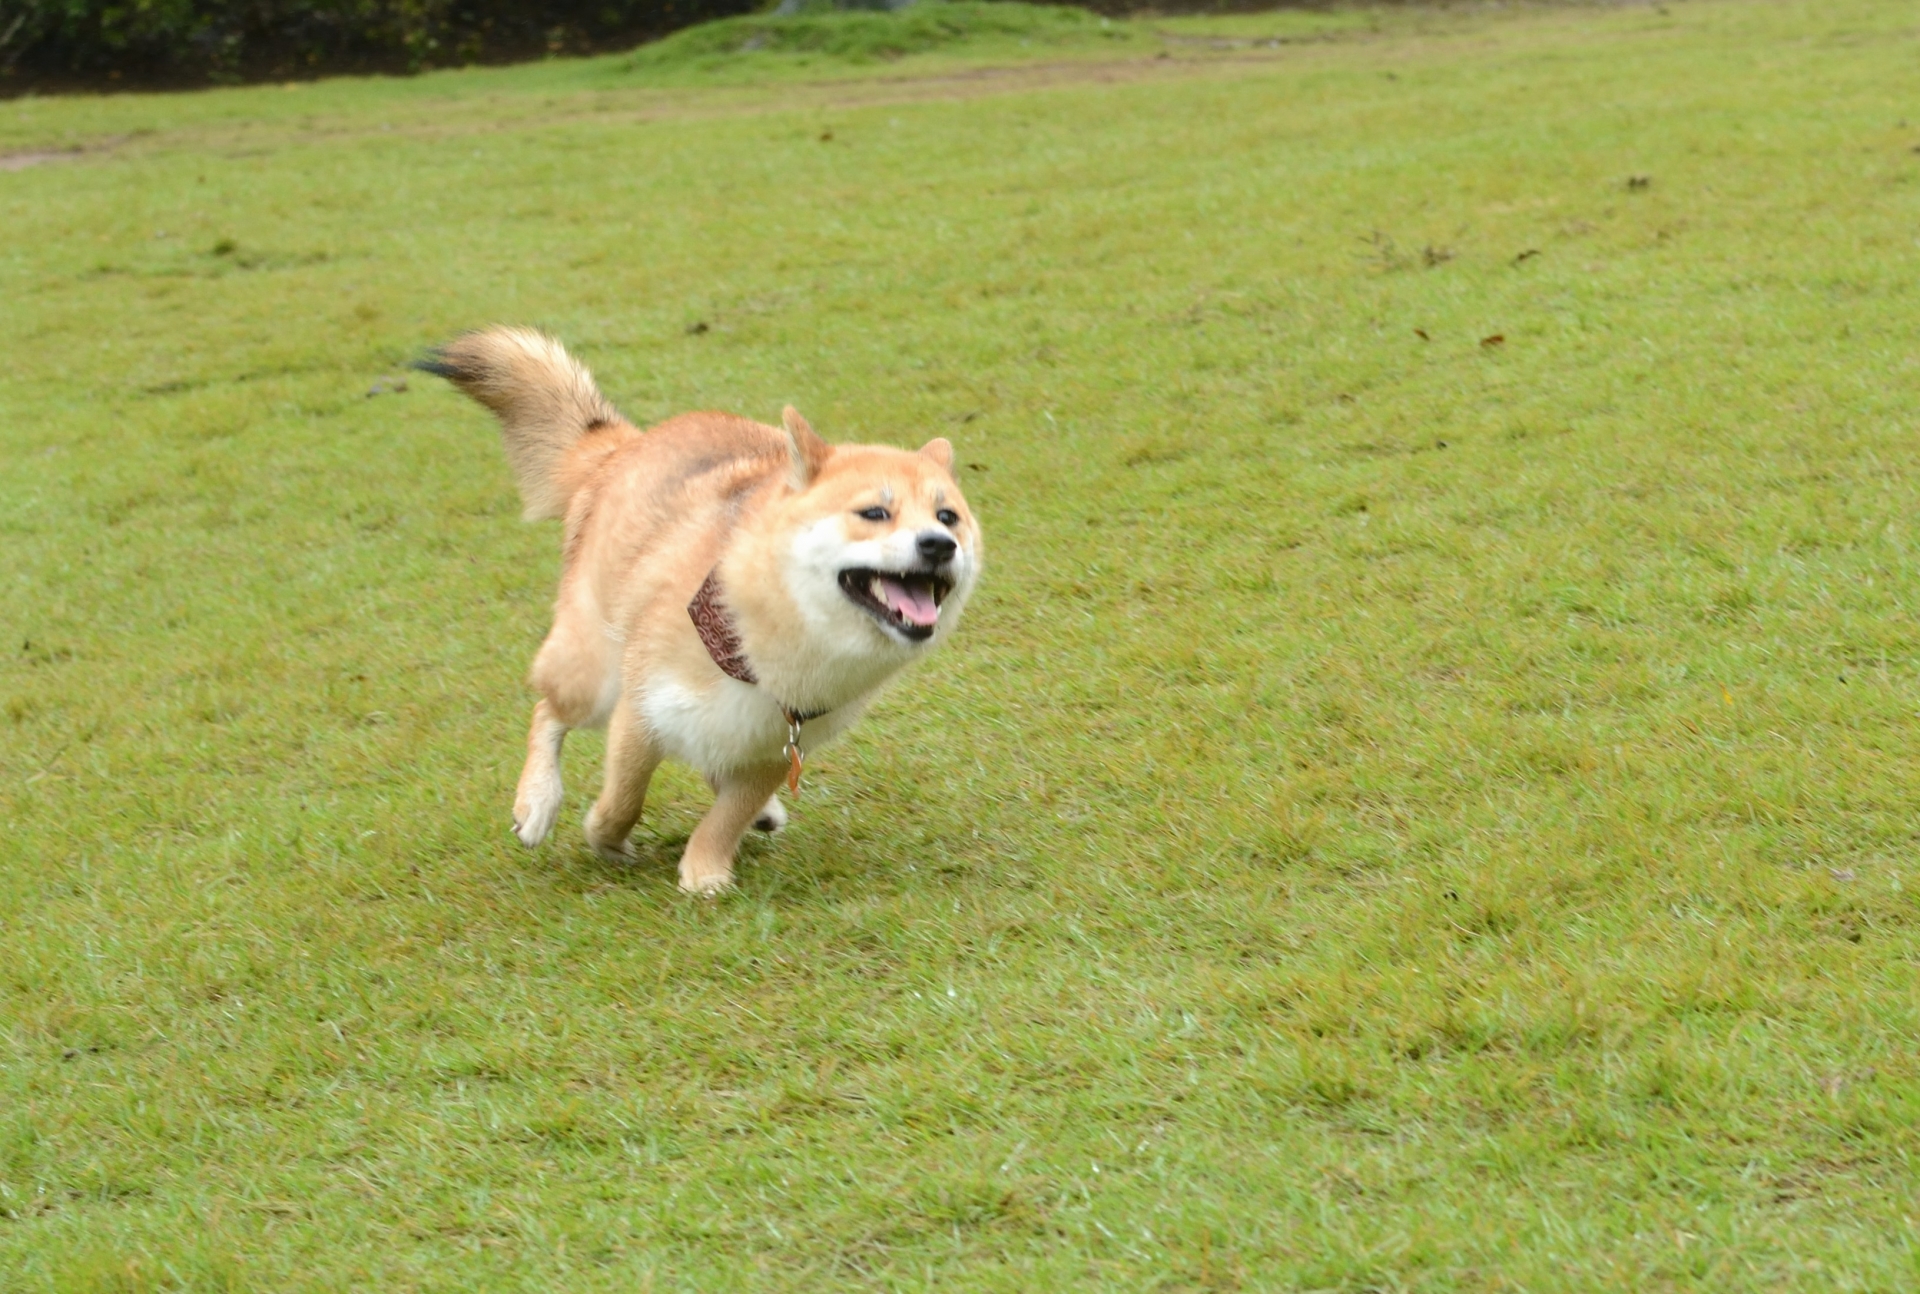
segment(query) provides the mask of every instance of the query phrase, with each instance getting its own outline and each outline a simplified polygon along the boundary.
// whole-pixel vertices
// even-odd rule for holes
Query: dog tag
[[[783,752],[789,760],[788,781],[789,794],[797,800],[799,784],[803,765],[803,757],[800,745],[800,734],[803,718],[789,709],[785,713],[789,727],[789,738]]]

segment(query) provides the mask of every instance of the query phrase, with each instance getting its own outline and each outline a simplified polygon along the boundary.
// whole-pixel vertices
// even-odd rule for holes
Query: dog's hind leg
[[[751,824],[752,829],[770,835],[783,830],[789,821],[789,814],[776,793],[769,797],[758,813],[754,815]],[[706,780],[710,788],[718,794],[721,783],[709,775]]]
[[[634,855],[627,837],[642,814],[648,784],[661,756],[627,702],[617,703],[608,719],[607,759],[602,792],[586,819],[584,831],[588,843],[602,859],[618,862],[631,860]]]
[[[582,608],[565,582],[554,625],[536,655],[529,680],[543,699],[536,704],[528,739],[528,754],[518,786],[514,809],[514,833],[528,847],[536,846],[549,834],[564,798],[559,758],[566,733],[576,728],[596,726],[611,708],[618,691],[618,670],[604,636],[599,632],[590,607]]]
[[[544,698],[535,704],[528,739],[528,754],[517,788],[513,814],[515,835],[528,847],[538,846],[551,830],[563,798],[559,761],[562,745],[569,726],[559,718],[551,701]]]
[[[784,829],[789,819],[788,813],[776,794],[769,797],[760,811],[754,818],[752,824],[753,829],[768,834],[774,834]]]
[[[738,771],[717,780],[717,800],[693,833],[680,864],[680,888],[691,893],[712,895],[732,885],[733,876],[733,856],[746,829],[763,810],[787,771],[783,764]]]

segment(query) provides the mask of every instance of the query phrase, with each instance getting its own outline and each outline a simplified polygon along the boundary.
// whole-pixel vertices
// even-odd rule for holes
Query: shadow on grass
[[[561,844],[554,857],[567,877],[578,880],[582,891],[612,887],[640,890],[653,888],[658,883],[675,884],[679,859],[690,837],[689,833],[673,832],[656,835],[649,833],[643,824],[636,829],[631,841],[634,852],[631,859],[617,862],[602,858],[577,837]]]
[[[889,890],[905,878],[884,854],[856,859],[836,858],[785,832],[773,836],[753,830],[744,838],[736,856],[736,895],[807,905],[839,902],[848,897],[846,885],[856,884],[863,890]],[[662,887],[677,891],[678,867],[691,833],[675,829],[651,834],[643,822],[630,840],[634,851],[631,860],[616,862],[605,859],[577,840],[563,844],[548,857],[550,866],[557,864],[563,878],[573,881],[581,893],[610,887],[648,893]]]

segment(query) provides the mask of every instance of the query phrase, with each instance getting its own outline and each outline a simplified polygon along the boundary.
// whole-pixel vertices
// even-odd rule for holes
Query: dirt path
[[[81,149],[65,149],[61,150],[26,151],[8,154],[0,154],[0,171],[10,172],[24,170],[34,166],[49,162],[71,159],[80,155]]]
[[[1157,51],[1116,57],[1056,58],[1048,61],[920,67],[815,81],[683,87],[583,83],[574,87],[492,85],[448,79],[444,95],[419,82],[399,83],[386,104],[357,84],[319,82],[239,91],[263,96],[256,112],[238,118],[230,112],[199,114],[188,97],[156,96],[134,109],[152,115],[135,121],[130,112],[95,136],[49,141],[15,136],[15,152],[0,153],[0,172],[14,172],[61,160],[97,160],[189,152],[218,155],[251,154],[380,136],[449,139],[539,128],[577,121],[656,123],[858,109],[919,102],[962,101],[1091,85],[1115,86],[1173,79],[1262,76],[1284,67],[1308,68],[1327,61],[1371,57],[1394,64],[1431,57],[1451,46],[1504,38],[1571,12],[1560,5],[1491,14],[1446,8],[1399,16],[1384,25],[1294,36],[1206,36],[1151,29],[1162,45]]]

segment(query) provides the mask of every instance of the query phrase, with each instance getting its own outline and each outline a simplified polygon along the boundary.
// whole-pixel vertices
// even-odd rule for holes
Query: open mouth
[[[930,572],[883,572],[866,568],[850,568],[839,573],[839,583],[848,598],[884,624],[916,642],[931,637],[937,624],[940,606],[954,585],[951,580]]]

